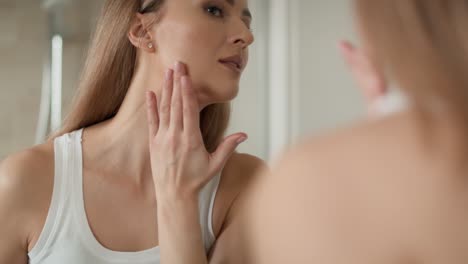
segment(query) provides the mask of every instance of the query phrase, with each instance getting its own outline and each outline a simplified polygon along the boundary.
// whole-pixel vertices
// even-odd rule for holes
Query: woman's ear
[[[147,25],[145,21],[144,15],[137,13],[131,25],[128,33],[128,37],[131,43],[137,48],[151,53],[155,51],[155,44]]]

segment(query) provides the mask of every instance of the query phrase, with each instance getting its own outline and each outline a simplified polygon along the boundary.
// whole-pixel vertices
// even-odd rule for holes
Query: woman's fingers
[[[171,103],[173,87],[174,71],[170,69],[168,70],[167,70],[165,74],[165,78],[162,91],[161,99],[159,107],[159,113],[160,123],[159,127],[163,129],[167,129],[169,127],[170,121],[171,107]]]
[[[387,91],[386,81],[383,76],[379,70],[371,61],[366,54],[356,48],[350,43],[346,41],[342,41],[340,44],[340,49],[343,56],[359,86],[366,99],[369,104],[373,103],[376,99],[384,95]]]
[[[152,91],[148,91],[146,96],[147,114],[148,123],[149,129],[149,133],[150,137],[154,137],[157,134],[159,126],[159,119],[158,112],[157,99],[155,93]]]
[[[186,70],[185,65],[178,61],[175,66],[173,91],[172,96],[171,108],[170,127],[173,131],[179,131],[183,129],[182,103],[182,94],[181,87],[182,89],[181,81],[182,77],[186,75]]]
[[[201,135],[200,131],[199,120],[200,117],[198,100],[195,92],[192,85],[191,80],[189,76],[183,76],[181,80],[182,87],[183,109],[183,122],[184,130],[187,134],[191,136],[196,135]]]

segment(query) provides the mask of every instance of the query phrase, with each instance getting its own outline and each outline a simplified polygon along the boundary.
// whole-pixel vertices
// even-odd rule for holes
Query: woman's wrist
[[[175,206],[179,207],[185,205],[198,204],[198,192],[194,191],[182,190],[177,190],[174,188],[163,188],[159,186],[160,188],[155,186],[156,196],[157,203],[161,205]]]
[[[167,263],[207,263],[204,247],[201,227],[199,213],[198,199],[193,197],[189,198],[182,198],[179,196],[173,197],[163,196],[158,199],[157,212],[158,218],[159,238],[159,242],[161,250],[161,260]]]
[[[199,227],[199,207],[198,198],[191,198],[187,199],[162,197],[157,200],[157,207],[158,223],[159,223],[165,226],[166,231],[173,230],[184,230],[188,232],[192,232],[194,227]]]

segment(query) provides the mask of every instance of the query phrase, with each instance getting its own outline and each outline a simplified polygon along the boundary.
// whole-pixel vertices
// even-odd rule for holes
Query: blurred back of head
[[[356,0],[355,5],[359,29],[362,36],[367,50],[374,61],[386,74],[389,79],[395,81],[409,97],[426,125],[430,124],[432,113],[441,109],[445,110],[454,118],[464,131],[468,132],[468,0]],[[468,150],[468,136],[465,141]]]

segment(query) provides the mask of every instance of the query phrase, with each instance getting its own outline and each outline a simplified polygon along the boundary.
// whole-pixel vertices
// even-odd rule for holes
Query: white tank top
[[[29,264],[153,264],[160,263],[160,256],[159,247],[137,252],[119,252],[108,249],[99,243],[93,234],[89,225],[84,207],[83,192],[82,163],[82,147],[81,143],[82,129],[54,139],[55,169],[53,193],[49,210],[44,227],[36,244],[29,254]],[[200,221],[205,249],[207,253],[215,241],[212,225],[213,206],[220,179],[219,175],[211,180],[202,190],[199,195]]]

